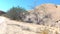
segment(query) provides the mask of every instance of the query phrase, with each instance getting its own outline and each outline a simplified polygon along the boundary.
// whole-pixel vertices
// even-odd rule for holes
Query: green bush
[[[22,17],[23,13],[27,12],[24,8],[18,7],[12,7],[11,9],[7,11],[7,15],[10,19],[15,20],[20,20]]]

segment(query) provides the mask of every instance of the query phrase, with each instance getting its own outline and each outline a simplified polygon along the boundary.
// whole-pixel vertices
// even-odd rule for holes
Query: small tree
[[[20,20],[23,13],[28,12],[26,10],[20,7],[12,7],[11,9],[7,11],[7,13],[8,17],[14,20]]]

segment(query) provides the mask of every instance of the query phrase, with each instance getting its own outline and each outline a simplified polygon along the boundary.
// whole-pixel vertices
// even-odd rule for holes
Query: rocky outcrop
[[[51,26],[55,24],[56,22],[60,20],[60,9],[59,11],[60,6],[59,5],[51,4],[43,4],[39,6],[38,6],[34,9],[29,11],[29,12],[24,15],[26,17],[21,20],[25,22],[40,24],[46,25],[51,25]],[[46,24],[46,23],[47,23],[48,24]]]
[[[21,17],[22,21],[17,21],[11,20],[8,18],[1,16],[0,17],[0,34],[60,34],[60,14],[59,16],[60,12],[60,9],[59,11],[60,7],[59,5],[49,4],[42,4],[41,6],[37,6],[34,10],[31,10],[31,12],[23,13],[22,18]],[[35,23],[35,24],[34,25],[34,23]],[[38,26],[38,24],[39,24],[39,25]]]
[[[49,4],[42,4],[41,6],[37,6],[36,9],[38,9],[39,13],[42,9],[43,12],[44,9],[44,12],[48,13],[46,14],[51,14],[52,19],[55,21],[60,20],[60,14],[59,16],[60,12],[60,9],[59,11],[60,6],[59,5]]]
[[[3,19],[4,21],[2,23],[0,23],[1,26],[0,26],[0,34],[60,34],[60,28],[57,27],[50,27],[51,26],[37,25],[37,24],[30,24],[30,23],[18,22],[18,21],[10,20],[10,19],[3,17],[2,18],[0,17],[1,19]],[[5,20],[4,19],[5,19]]]

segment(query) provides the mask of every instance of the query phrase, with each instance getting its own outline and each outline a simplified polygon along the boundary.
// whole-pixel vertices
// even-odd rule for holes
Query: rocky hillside
[[[22,21],[18,21],[12,20],[3,16],[0,16],[0,34],[60,34],[60,9],[59,11],[60,7],[59,5],[49,4],[43,4],[41,5],[36,7],[34,10],[28,11],[28,13],[24,14],[24,17],[22,17]]]
[[[0,34],[60,34],[60,28],[47,26],[34,24],[27,23],[15,21],[13,20],[11,20],[7,18],[0,16],[0,20],[3,20],[1,21],[0,22]]]
[[[25,18],[21,19],[25,22],[33,23],[37,24],[49,25],[54,26],[54,24],[58,23],[60,20],[60,9],[59,11],[60,6],[59,5],[49,4],[43,4],[41,5],[36,7],[35,9],[28,11],[29,12],[25,14]],[[46,23],[47,23],[48,24],[46,24]]]
[[[47,13],[47,14],[51,14],[53,20],[58,21],[56,20],[60,20],[60,14],[59,16],[60,12],[60,5],[48,4],[42,4],[41,6],[37,6],[36,8],[39,12],[43,11]]]

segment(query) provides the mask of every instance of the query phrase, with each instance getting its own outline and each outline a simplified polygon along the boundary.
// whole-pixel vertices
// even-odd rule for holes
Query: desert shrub
[[[48,29],[44,29],[41,33],[42,34],[49,34],[49,30]]]
[[[7,17],[8,17],[13,20],[21,20],[21,19],[23,16],[22,17],[23,13],[27,12],[24,8],[18,7],[13,7],[11,8],[7,11]]]

